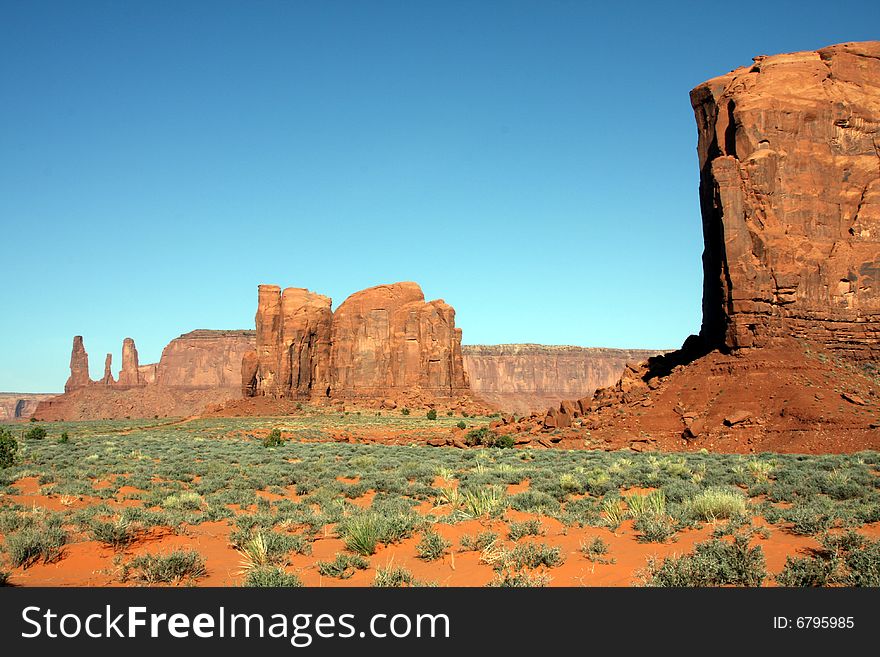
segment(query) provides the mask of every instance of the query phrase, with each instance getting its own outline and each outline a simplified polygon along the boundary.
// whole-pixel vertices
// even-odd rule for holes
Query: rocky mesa
[[[557,346],[530,344],[507,344],[503,345],[462,345],[464,364],[472,392],[493,405],[508,412],[525,413],[544,408],[562,399],[577,399],[589,396],[598,388],[611,385],[619,378],[627,362],[640,361],[663,352],[658,351],[630,349],[590,348],[571,346]]]

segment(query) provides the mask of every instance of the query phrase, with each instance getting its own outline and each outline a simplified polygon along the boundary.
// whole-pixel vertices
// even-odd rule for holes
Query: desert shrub
[[[477,518],[487,516],[496,516],[502,513],[508,504],[507,496],[497,487],[492,487],[488,488],[482,488],[476,491],[467,491],[462,494],[461,499],[461,509],[458,511],[469,518]]]
[[[689,509],[700,521],[714,521],[720,519],[728,519],[735,516],[745,515],[747,509],[745,497],[740,493],[730,489],[710,488],[701,492],[692,498],[687,505]]]
[[[528,490],[515,494],[509,498],[510,507],[516,510],[546,515],[552,514],[556,512],[560,509],[560,504],[558,500],[544,492],[533,490]]]
[[[204,560],[198,553],[192,550],[175,550],[167,554],[148,554],[136,557],[123,566],[122,580],[126,581],[130,578],[145,584],[170,583],[196,579],[205,575],[206,571]]]
[[[411,572],[400,566],[390,566],[377,568],[373,585],[375,587],[393,587],[414,586],[416,581]]]
[[[665,515],[666,511],[666,499],[663,490],[656,490],[644,495],[632,495],[626,498],[628,509],[628,515],[634,519],[638,519],[647,516],[656,516]]]
[[[183,491],[179,493],[165,497],[161,502],[161,506],[166,509],[185,510],[195,510],[200,509],[203,503],[202,497],[197,493],[190,491]]]
[[[633,528],[640,533],[636,538],[638,542],[649,543],[664,543],[673,539],[677,531],[675,524],[669,516],[665,514],[645,514],[638,517],[633,524]]]
[[[540,521],[536,519],[531,519],[521,522],[511,522],[508,529],[508,538],[514,542],[525,536],[540,536],[543,532]]]
[[[96,520],[92,521],[90,533],[92,538],[95,540],[117,549],[129,544],[135,538],[135,532],[130,521],[121,516],[112,522]]]
[[[13,566],[27,568],[42,559],[43,563],[49,563],[61,558],[62,550],[67,541],[67,535],[59,525],[47,524],[41,527],[30,526],[8,535],[5,542],[5,548]]]
[[[303,587],[302,582],[298,576],[294,574],[286,572],[284,569],[277,566],[264,566],[248,570],[242,585],[246,587]]]
[[[0,586],[5,586],[7,585],[9,576],[10,576],[10,572],[4,570],[0,570]]]
[[[543,566],[550,568],[560,566],[565,561],[560,547],[543,544],[533,543],[523,543],[517,545],[505,554],[503,558],[494,566],[497,571],[506,568],[521,569],[525,568],[534,569]]]
[[[590,541],[582,541],[580,547],[582,553],[588,559],[593,562],[604,564],[611,564],[615,563],[615,559],[607,556],[611,550],[609,546],[601,537],[597,536]]]
[[[360,555],[351,555],[343,553],[337,553],[333,562],[318,561],[317,565],[319,573],[323,576],[341,579],[349,579],[356,571],[365,569],[369,566],[369,562]]]
[[[416,551],[419,558],[428,561],[434,561],[442,557],[446,550],[452,544],[432,530],[425,533],[422,539],[416,546]]]
[[[70,440],[68,432],[64,431],[61,435],[58,440],[59,444],[69,444]]]
[[[654,557],[649,557],[646,569],[639,573],[643,586],[664,587],[713,587],[725,585],[748,586],[760,586],[767,574],[763,549],[759,546],[750,547],[748,535],[737,535],[732,542],[714,539],[697,544],[693,552],[679,557],[666,557],[659,565]]]
[[[461,551],[482,551],[491,546],[498,540],[499,536],[497,533],[488,530],[479,533],[475,536],[467,535],[461,535],[459,543]]]
[[[514,439],[511,435],[507,434],[503,434],[501,435],[497,435],[491,445],[493,447],[501,449],[509,449],[514,447],[515,443]]]
[[[435,409],[430,409],[426,414],[426,418],[429,420],[436,420],[437,418],[437,413]]]
[[[463,430],[467,427],[467,424],[462,420],[463,421],[459,421],[456,425],[457,428]]]
[[[263,440],[263,446],[268,448],[269,447],[278,447],[282,445],[283,441],[280,429],[275,428],[268,433]]]
[[[360,555],[367,556],[374,554],[379,543],[392,543],[397,542],[412,535],[419,523],[419,519],[413,513],[403,513],[399,512],[387,515],[374,511],[352,516],[343,520],[337,527],[337,533],[345,543],[347,549]]]
[[[607,499],[602,502],[601,510],[604,515],[604,523],[614,532],[627,517],[628,513],[622,500],[618,499]]]
[[[303,535],[282,533],[267,529],[254,531],[250,529],[237,531],[230,535],[230,543],[243,555],[243,564],[245,568],[286,562],[289,553],[311,554],[311,544]]]
[[[406,416],[410,415],[411,411],[406,407],[405,407],[401,410],[401,414],[405,416]]]
[[[520,588],[546,587],[552,579],[550,575],[546,573],[530,573],[508,569],[504,569],[499,572],[497,572],[495,576],[486,586],[491,587]]]
[[[791,523],[790,531],[795,534],[802,535],[814,535],[825,531],[831,527],[835,522],[833,506],[825,500],[814,500],[804,504],[798,504],[788,509],[782,510],[779,515],[781,519]]]
[[[40,440],[44,439],[47,435],[46,429],[41,426],[35,426],[30,429],[24,433],[23,438],[26,440]]]
[[[838,535],[824,534],[819,540],[822,548],[815,551],[815,556],[800,558],[787,557],[784,569],[775,579],[781,586],[802,587],[814,587],[836,585],[855,587],[880,587],[880,540],[872,541],[852,530]]]
[[[0,468],[6,468],[13,465],[18,448],[18,443],[9,431],[0,427]]]

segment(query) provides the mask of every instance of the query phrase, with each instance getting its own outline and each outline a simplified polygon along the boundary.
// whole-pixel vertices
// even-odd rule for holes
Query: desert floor
[[[880,585],[880,454],[873,452],[837,455],[675,453],[485,447],[462,450],[426,446],[426,441],[464,425],[469,432],[487,426],[494,418],[404,415],[400,411],[335,413],[308,410],[286,417],[108,421],[1,425],[19,443],[14,464],[0,470],[0,581],[13,586],[132,586],[155,585],[238,586],[567,586]],[[280,431],[280,444],[270,445],[273,429]]]

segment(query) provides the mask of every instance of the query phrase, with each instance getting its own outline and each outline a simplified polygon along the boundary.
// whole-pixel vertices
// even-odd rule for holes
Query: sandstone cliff
[[[698,127],[698,151],[701,174],[700,191],[705,249],[702,335],[714,344],[729,348],[765,346],[775,338],[792,335],[859,358],[880,357],[880,42],[838,44],[818,51],[755,58],[752,66],[740,68],[698,86],[690,93]]]
[[[471,390],[486,401],[507,411],[521,413],[543,408],[562,399],[577,399],[591,395],[598,388],[613,384],[619,377],[627,362],[644,360],[660,352],[650,350],[591,348],[568,346],[553,346],[529,344],[511,344],[507,345],[462,345],[462,352]]]
[[[242,330],[195,330],[175,338],[163,350],[159,363],[152,366],[156,370],[151,382],[149,372],[144,372],[144,366],[141,367],[141,376],[148,383],[153,382],[168,387],[187,389],[222,388],[236,391],[236,397],[240,382],[240,366],[243,355],[254,347],[255,341],[254,331]]]
[[[56,393],[0,393],[0,421],[28,420],[32,416],[40,402],[56,396]]]

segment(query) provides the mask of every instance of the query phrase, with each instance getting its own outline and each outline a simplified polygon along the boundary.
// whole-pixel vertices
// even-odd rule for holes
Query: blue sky
[[[168,340],[194,328],[252,328],[258,283],[310,288],[333,297],[335,306],[357,289],[400,280],[417,280],[429,298],[443,298],[455,307],[465,344],[525,342],[618,347],[675,347],[700,326],[701,254],[696,132],[687,92],[700,82],[751,62],[751,57],[877,37],[880,7],[876,2],[764,3],[750,7],[722,3],[452,2],[219,2],[0,2],[0,276],[0,391],[55,391],[64,386],[72,335],[83,334],[95,379],[109,351],[118,370],[123,337],[134,337],[143,362],[155,362]]]

